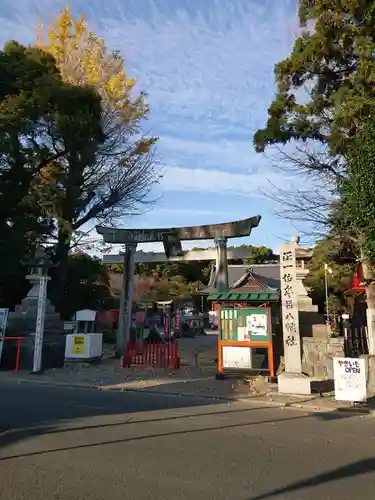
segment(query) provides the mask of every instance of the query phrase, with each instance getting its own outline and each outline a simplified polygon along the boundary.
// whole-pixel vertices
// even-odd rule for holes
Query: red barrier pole
[[[156,347],[156,365],[159,366],[160,364],[160,343],[158,343]]]
[[[163,366],[165,363],[165,344],[163,344],[165,343],[161,344],[162,349],[161,352],[161,359],[160,366]]]
[[[157,342],[153,342],[152,344],[152,348],[150,354],[150,365],[153,366],[155,362],[156,343]]]
[[[174,357],[173,355],[174,359],[173,364],[174,364],[174,368],[178,368],[178,347],[177,342],[174,346]]]
[[[20,357],[21,340],[23,339],[19,338],[17,340],[17,345],[16,362],[15,371],[17,372],[19,371]]]
[[[147,344],[147,351],[146,364],[149,365],[151,364],[151,358],[152,352],[153,342]]]

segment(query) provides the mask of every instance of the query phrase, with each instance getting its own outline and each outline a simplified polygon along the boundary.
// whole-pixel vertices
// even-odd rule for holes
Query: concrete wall
[[[342,337],[338,338],[320,339],[314,338],[303,338],[302,341],[302,372],[312,377],[329,379],[333,379],[333,357],[344,357],[344,339]]]

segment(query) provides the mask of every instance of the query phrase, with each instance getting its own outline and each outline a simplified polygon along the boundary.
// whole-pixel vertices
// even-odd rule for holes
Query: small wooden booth
[[[223,378],[227,372],[244,372],[256,370],[260,371],[264,369],[253,367],[253,357],[258,349],[267,350],[268,366],[265,370],[273,377],[274,373],[273,331],[272,322],[274,306],[279,303],[279,291],[268,292],[236,293],[235,292],[212,294],[208,299],[214,301],[218,312],[219,324],[218,347],[218,378]]]

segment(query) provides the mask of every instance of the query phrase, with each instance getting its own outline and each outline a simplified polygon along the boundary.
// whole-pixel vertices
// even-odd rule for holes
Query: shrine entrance
[[[160,254],[158,258],[164,261],[216,260],[217,277],[216,286],[218,292],[228,292],[228,257],[227,240],[231,238],[245,237],[250,235],[253,228],[257,227],[261,219],[261,215],[245,219],[226,223],[175,228],[143,229],[120,229],[101,226],[97,226],[96,229],[106,243],[124,245],[125,249],[124,255],[114,256],[106,256],[103,261],[108,264],[121,263],[124,268],[120,304],[120,310],[116,343],[116,356],[123,356],[127,342],[130,338],[134,268],[137,254],[148,255],[143,252],[136,252],[138,243],[146,243],[163,242],[165,254]],[[200,252],[187,252],[182,250],[181,241],[186,240],[205,240],[213,239],[217,250],[208,250]],[[205,252],[209,252],[209,258],[202,258]],[[236,252],[244,249],[231,249],[229,253]],[[230,255],[230,258],[240,258],[238,255],[234,256]],[[151,261],[158,261],[151,257]]]

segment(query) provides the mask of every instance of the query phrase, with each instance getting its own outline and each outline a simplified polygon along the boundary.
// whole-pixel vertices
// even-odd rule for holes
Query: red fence
[[[143,365],[161,367],[167,367],[175,369],[180,368],[180,363],[178,343],[162,343],[138,342],[130,341],[127,345],[125,354],[122,365],[124,368],[133,365]]]

